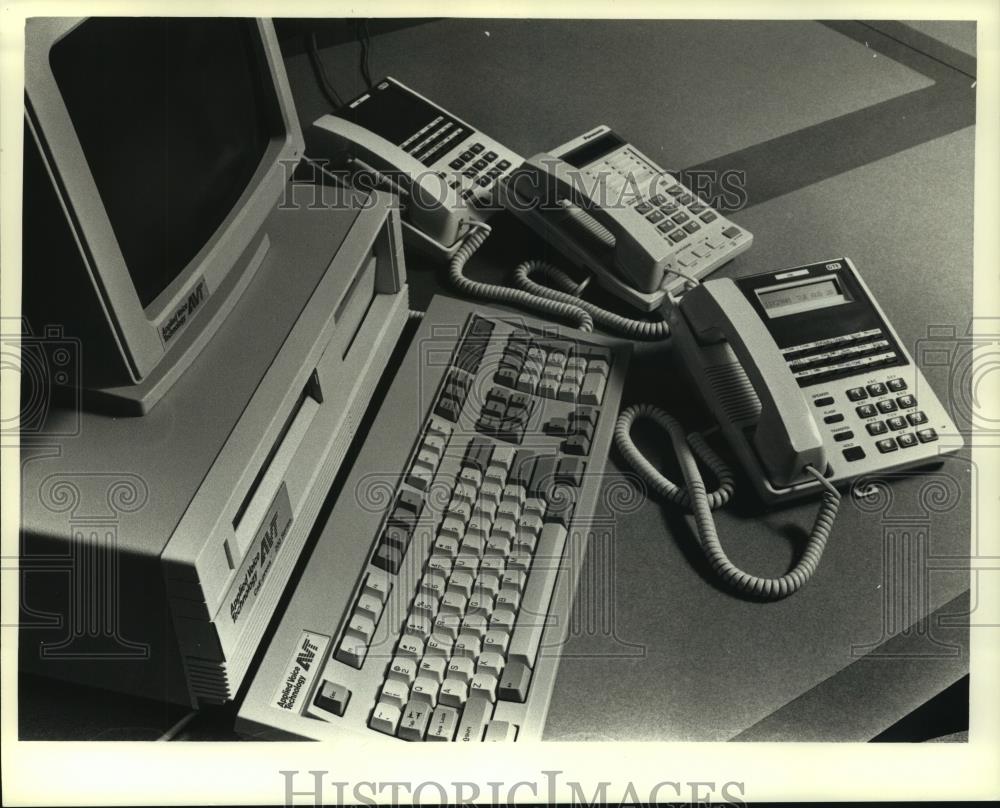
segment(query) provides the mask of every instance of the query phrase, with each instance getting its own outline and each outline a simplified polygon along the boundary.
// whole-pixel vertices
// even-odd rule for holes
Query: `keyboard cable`
[[[831,533],[841,499],[839,491],[813,466],[807,465],[804,470],[823,487],[822,500],[801,558],[789,572],[777,578],[758,577],[743,571],[730,561],[720,542],[712,511],[726,504],[734,492],[733,476],[729,467],[708,445],[698,432],[686,433],[681,423],[660,407],[649,404],[639,404],[627,408],[620,413],[614,431],[614,443],[628,464],[663,499],[693,514],[699,542],[713,571],[732,589],[739,594],[765,600],[779,600],[792,594],[802,587],[814,574]],[[685,485],[679,486],[659,472],[636,446],[631,437],[632,425],[639,420],[652,421],[667,433],[681,470]],[[717,482],[715,490],[708,492],[697,461],[703,462]]]

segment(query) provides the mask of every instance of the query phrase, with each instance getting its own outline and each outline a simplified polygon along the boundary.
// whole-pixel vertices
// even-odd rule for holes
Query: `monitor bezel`
[[[81,253],[113,335],[134,383],[140,382],[167,360],[168,353],[179,357],[196,341],[190,337],[212,326],[214,320],[223,318],[230,308],[213,299],[214,315],[194,316],[184,329],[185,339],[163,339],[161,328],[204,281],[210,298],[215,293],[232,294],[243,286],[230,282],[232,273],[244,268],[238,264],[240,257],[253,240],[284,190],[292,168],[304,153],[304,142],[272,20],[255,19],[275,102],[270,112],[274,133],[247,187],[210,238],[164,290],[145,308],[141,303],[50,64],[49,54],[53,46],[84,22],[86,18],[34,18],[28,21],[25,42],[25,108],[28,125],[39,146],[67,218],[74,230]]]

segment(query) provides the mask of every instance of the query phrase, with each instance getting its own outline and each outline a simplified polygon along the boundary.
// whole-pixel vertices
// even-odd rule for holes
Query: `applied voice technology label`
[[[302,631],[283,676],[279,683],[272,700],[272,706],[282,710],[300,712],[302,699],[308,694],[312,680],[323,666],[330,637],[308,631]]]

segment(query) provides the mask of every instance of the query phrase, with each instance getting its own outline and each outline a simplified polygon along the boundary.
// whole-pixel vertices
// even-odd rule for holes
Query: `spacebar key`
[[[563,525],[553,522],[545,524],[541,532],[508,650],[508,662],[519,662],[533,669],[535,665],[541,639],[546,623],[546,617],[560,567],[567,531]]]

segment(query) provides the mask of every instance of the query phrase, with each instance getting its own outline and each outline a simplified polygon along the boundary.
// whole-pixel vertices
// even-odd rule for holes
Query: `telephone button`
[[[691,213],[696,215],[701,213],[706,209],[705,205],[704,205],[699,202],[695,202],[695,203],[688,206]]]
[[[650,222],[655,224],[660,221],[664,218],[663,214],[659,210],[654,210],[646,215],[646,219]]]
[[[657,207],[662,206],[669,200],[661,194],[656,194],[650,198],[650,202]]]
[[[700,229],[700,225],[695,222],[690,222],[684,225],[685,230],[690,233],[694,233]]]
[[[857,407],[856,410],[858,416],[862,418],[869,418],[877,416],[877,409],[871,404],[865,404]]]
[[[465,161],[460,158],[456,158],[449,163],[450,168],[457,170],[463,167]]]
[[[741,234],[741,230],[738,227],[732,226],[725,229],[722,234],[724,237],[732,239],[737,237]]]
[[[907,383],[901,378],[895,378],[889,380],[887,383],[888,389],[894,392],[902,391],[907,389]]]
[[[687,193],[683,193],[677,197],[677,201],[681,204],[685,205],[689,205],[696,200],[691,194]]]
[[[487,171],[487,176],[494,179],[498,177],[503,173],[501,169],[495,166]]]
[[[712,211],[707,211],[700,215],[700,219],[705,223],[709,223],[715,220],[718,216]]]
[[[834,440],[840,442],[845,441],[854,438],[854,433],[850,430],[839,432],[834,434]]]
[[[648,213],[652,210],[652,206],[646,202],[640,202],[636,207],[636,211],[640,214],[644,215]]]
[[[659,230],[666,235],[673,229],[677,226],[672,222],[668,220],[657,225],[658,230]]]
[[[917,431],[917,436],[922,443],[932,442],[938,439],[938,436],[936,432],[933,428],[928,428]]]
[[[895,416],[888,419],[888,425],[893,431],[903,429],[907,427],[907,420],[900,416]]]
[[[466,177],[471,179],[476,177],[477,171],[471,168],[463,170],[462,174]]]
[[[844,417],[843,414],[838,413],[830,415],[824,417],[824,422],[827,424],[834,424],[839,423],[844,421]]]
[[[487,161],[491,162],[495,160],[498,156],[497,152],[491,151],[487,151],[484,157]]]
[[[868,393],[872,396],[880,396],[886,394],[886,386],[881,383],[876,383],[867,385],[867,389]]]
[[[893,438],[886,438],[876,442],[876,446],[881,453],[889,453],[898,449],[896,442]]]
[[[680,184],[675,184],[667,189],[667,193],[673,196],[677,196],[684,193],[684,189]]]
[[[511,164],[509,160],[503,159],[505,160],[501,160],[497,163],[497,167],[503,171],[509,168]]]
[[[847,391],[847,396],[850,401],[858,401],[868,398],[867,393],[864,388],[860,387],[852,388]]]
[[[488,161],[484,159],[480,158],[473,163],[473,167],[478,171],[483,169],[488,166]]]
[[[827,396],[815,399],[813,403],[817,407],[825,407],[834,404],[834,399],[830,396]],[[827,423],[831,423],[831,421],[827,421]]]
[[[896,403],[890,399],[877,401],[877,408],[882,413],[889,413],[897,411]]]
[[[917,445],[918,441],[916,437],[913,433],[904,433],[897,436],[897,441],[901,447],[908,448]]]
[[[661,206],[661,210],[667,215],[672,215],[678,211],[679,207],[676,203],[671,200],[668,200],[667,203]]]
[[[688,236],[683,230],[678,229],[668,235],[672,242],[677,243],[681,241]]]
[[[917,406],[916,398],[910,394],[897,397],[896,401],[900,408],[907,409]]]
[[[458,159],[460,159],[466,163],[474,157],[476,152],[471,149],[465,151],[460,154]]]
[[[678,225],[682,225],[689,220],[689,216],[686,213],[682,212],[671,217],[674,222]]]
[[[478,142],[469,147],[469,151],[473,154],[478,154],[484,150],[484,146]]]
[[[866,424],[867,431],[871,435],[877,435],[884,434],[887,430],[885,423],[881,421],[877,421]]]
[[[927,417],[923,411],[917,411],[917,412],[908,414],[906,417],[908,421],[911,425],[916,426],[927,422]]]
[[[480,187],[485,187],[492,183],[492,179],[486,176],[481,176],[475,181]]]
[[[843,456],[847,461],[852,462],[859,460],[864,459],[865,453],[862,447],[856,446],[843,449]]]

